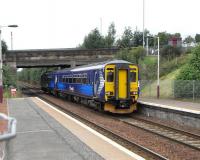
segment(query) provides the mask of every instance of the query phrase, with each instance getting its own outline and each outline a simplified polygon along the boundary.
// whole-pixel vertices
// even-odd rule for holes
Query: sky
[[[58,48],[72,48],[76,47],[83,42],[85,36],[96,27],[101,30],[103,35],[107,34],[108,27],[113,21],[117,30],[116,37],[118,38],[122,35],[124,28],[130,26],[133,30],[137,29],[142,31],[143,21],[143,0],[0,0],[0,26],[16,24],[20,27],[16,28],[2,28],[2,39],[6,41],[9,49],[11,49],[11,31],[13,34],[13,49],[35,49]],[[162,31],[166,31],[170,33],[180,32],[183,38],[189,35],[193,36],[197,33],[200,33],[200,23],[199,18],[200,12],[199,8],[200,4],[200,0],[145,0],[145,28],[149,30],[152,35]]]

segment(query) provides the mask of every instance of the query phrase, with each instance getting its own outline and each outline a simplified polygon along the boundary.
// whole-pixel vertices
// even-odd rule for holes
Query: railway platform
[[[199,103],[187,102],[175,100],[163,99],[156,99],[140,98],[138,102],[138,108],[140,113],[145,115],[165,120],[169,120],[170,121],[175,122],[180,125],[184,126],[188,126],[194,128],[200,129],[200,105]]]
[[[139,102],[143,104],[147,104],[152,105],[155,107],[168,108],[168,109],[180,111],[192,113],[196,114],[200,114],[200,103],[188,102],[175,100],[165,99],[156,99],[144,98],[140,98]]]
[[[0,135],[4,134],[7,130],[7,122],[5,122],[5,120],[0,119]],[[3,103],[0,103],[0,113],[8,115],[7,114],[7,103],[5,99],[4,98]],[[5,142],[1,142],[0,140],[0,160],[4,157],[5,149],[6,145]]]
[[[66,159],[71,160],[81,160],[85,159],[89,160],[116,159],[114,160],[123,159],[121,160],[138,159],[143,160],[143,158],[126,149],[119,145],[78,121],[69,116],[50,105],[43,101],[38,98],[29,97],[29,98],[8,99],[9,114],[17,119],[17,137],[11,140],[7,144],[7,154],[6,158],[10,160],[34,160],[32,159],[43,160],[47,159],[50,160],[62,160]]]

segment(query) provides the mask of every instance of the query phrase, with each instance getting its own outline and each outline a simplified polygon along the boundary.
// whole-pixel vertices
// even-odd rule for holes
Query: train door
[[[138,80],[138,67],[134,65],[129,65],[130,69],[130,92],[132,97],[135,97],[136,100],[138,96],[138,89],[139,85]]]
[[[115,72],[116,68],[115,70],[115,65],[111,64],[107,65],[106,64],[105,71],[105,100],[107,100],[115,96],[116,95],[115,90],[115,83],[116,79],[115,76]]]
[[[55,75],[54,84],[54,88],[57,88],[58,77],[59,76]]]
[[[99,80],[98,72],[96,70],[94,73],[94,77],[93,90],[94,96],[97,96],[97,93]]]
[[[119,98],[123,99],[127,98],[127,70],[125,69],[119,69],[118,72],[119,77],[118,81],[119,79],[118,84],[118,91],[119,93],[118,94]]]

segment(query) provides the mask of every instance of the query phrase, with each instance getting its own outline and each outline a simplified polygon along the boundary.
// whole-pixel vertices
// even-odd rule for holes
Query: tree
[[[129,48],[133,46],[133,42],[134,34],[133,35],[132,31],[130,27],[127,28],[126,27],[122,36],[121,39],[120,38],[117,42],[117,46],[121,48],[127,48],[128,47]]]
[[[160,32],[159,31],[158,36],[160,39],[160,44],[161,46],[166,45],[168,45],[168,41],[170,37],[171,39],[171,35],[165,31],[166,32]]]
[[[181,53],[181,48],[179,47],[175,47],[168,45],[166,46],[164,46],[161,50],[160,55],[161,53],[161,58],[167,59],[168,61],[171,60],[176,57],[180,56],[182,52]]]
[[[105,38],[105,47],[108,48],[109,48],[114,46],[115,38],[116,31],[114,23],[111,23],[108,29],[108,33],[106,37]]]
[[[133,42],[134,47],[142,46],[143,44],[143,32],[137,31],[137,29],[134,33],[134,37]]]
[[[104,48],[105,46],[105,40],[103,36],[102,36],[97,28],[96,28],[90,32],[84,39],[84,41],[82,45],[83,48],[89,48],[87,49],[98,48]]]
[[[187,65],[181,70],[179,75],[177,77],[178,80],[200,80],[200,46],[197,46],[192,52],[192,57]]]
[[[171,37],[181,38],[181,34],[179,33],[174,33],[176,34],[172,34]]]
[[[195,40],[197,44],[198,43],[200,42],[200,34],[196,34],[195,36]]]
[[[14,69],[9,66],[5,65],[3,65],[3,85],[6,86],[15,86],[16,88],[16,73]]]
[[[5,54],[8,49],[6,42],[2,40],[2,54]]]
[[[116,56],[119,59],[127,60],[128,61],[134,63],[138,65],[140,60],[142,60],[145,56],[145,50],[140,46],[141,47],[128,48],[124,48],[119,51]]]
[[[190,43],[195,42],[195,39],[189,35],[190,36],[187,36],[184,40],[185,43]]]
[[[132,48],[130,51],[130,58],[132,61],[133,62],[138,65],[139,64],[139,60],[142,60],[145,56],[145,51],[143,47],[139,46],[140,47]]]

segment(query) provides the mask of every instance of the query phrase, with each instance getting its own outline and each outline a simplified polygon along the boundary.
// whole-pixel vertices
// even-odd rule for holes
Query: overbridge
[[[85,49],[72,48],[68,49],[44,49],[24,50],[8,50],[6,54],[4,56],[4,63],[11,66],[15,68],[21,68],[42,67],[52,67],[56,66],[63,67],[71,67],[98,62],[104,61],[106,60],[110,60],[114,58],[116,54],[119,49],[117,48],[113,48],[93,49]]]

